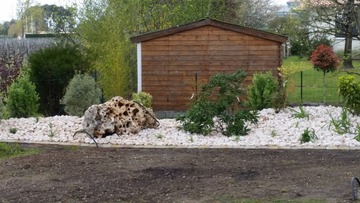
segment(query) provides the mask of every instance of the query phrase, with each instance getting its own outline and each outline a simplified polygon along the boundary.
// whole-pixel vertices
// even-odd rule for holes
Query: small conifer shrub
[[[8,94],[6,100],[6,112],[9,117],[21,118],[22,117],[29,117],[36,116],[38,112],[39,106],[39,97],[36,91],[36,87],[29,79],[27,75],[22,75],[10,86],[8,90]]]
[[[273,106],[273,99],[275,94],[277,90],[278,83],[273,76],[271,72],[266,72],[268,73],[255,73],[253,76],[252,84],[248,89],[247,95],[248,97],[248,104],[252,110],[261,110],[267,108],[269,108]]]

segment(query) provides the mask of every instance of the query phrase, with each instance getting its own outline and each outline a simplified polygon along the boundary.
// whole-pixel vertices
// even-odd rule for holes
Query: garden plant
[[[301,136],[300,140],[301,144],[308,142],[314,142],[317,138],[316,133],[315,135],[315,130],[313,129],[306,128],[301,135]]]
[[[100,103],[101,94],[101,90],[96,83],[94,79],[90,75],[86,74],[76,74],[72,80],[68,83],[65,94],[60,103],[65,105],[64,110],[68,115],[77,116],[81,117],[84,113],[91,105]]]
[[[133,93],[132,96],[132,100],[139,103],[145,107],[147,108],[151,108],[152,106],[152,98],[151,94],[144,92],[141,92],[137,93]]]
[[[180,116],[177,118],[181,123],[183,129],[192,133],[207,135],[215,129],[223,134],[228,136],[235,135],[246,135],[249,130],[245,122],[257,123],[257,111],[250,111],[242,108],[244,104],[240,99],[245,93],[241,90],[241,85],[246,76],[244,71],[240,70],[232,74],[226,74],[220,73],[211,77],[207,84],[202,87],[197,99],[190,107],[185,114]]]
[[[30,79],[36,86],[36,90],[39,94],[41,107],[40,111],[43,115],[48,116],[63,114],[63,108],[60,102],[64,94],[66,88],[72,78],[73,78],[77,71],[84,73],[88,71],[89,67],[89,62],[84,55],[80,52],[79,48],[73,45],[67,45],[61,44],[59,45],[43,49],[30,55],[29,59]]]
[[[313,52],[310,60],[313,65],[314,69],[323,72],[323,101],[325,104],[326,92],[326,86],[325,77],[326,73],[330,72],[334,72],[338,67],[340,63],[340,59],[333,50],[332,47],[322,44],[318,46],[317,46],[315,50]]]
[[[339,93],[343,101],[345,106],[348,107],[351,112],[352,113],[356,115],[360,115],[360,82],[356,81],[354,76],[352,75],[348,75],[350,76],[343,76],[339,78]]]
[[[252,85],[248,87],[247,94],[247,103],[251,109],[256,110],[261,110],[263,109],[272,107],[274,94],[276,93],[278,85],[277,81],[276,81],[271,72],[268,72],[264,73],[255,73],[253,76]]]
[[[30,82],[27,73],[17,78],[17,80],[8,88],[8,94],[6,98],[6,113],[7,117],[15,118],[28,117],[32,117],[38,115],[39,103],[39,97],[36,91],[35,85],[31,82]]]

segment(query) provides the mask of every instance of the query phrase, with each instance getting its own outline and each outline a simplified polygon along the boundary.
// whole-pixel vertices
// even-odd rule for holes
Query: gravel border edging
[[[173,148],[174,149],[276,149],[303,149],[336,150],[360,150],[360,146],[348,146],[344,145],[334,146],[311,146],[307,145],[301,146],[288,146],[266,145],[259,146],[251,145],[235,145],[231,146],[213,145],[193,145],[189,146],[177,145],[169,145],[165,146],[159,145],[122,145],[106,144],[102,144],[98,143],[99,147],[106,148],[142,148],[169,149]],[[92,147],[96,147],[96,144],[79,143],[57,142],[37,142],[29,141],[7,140],[0,140],[0,142],[11,143],[37,144],[52,145],[76,146]]]

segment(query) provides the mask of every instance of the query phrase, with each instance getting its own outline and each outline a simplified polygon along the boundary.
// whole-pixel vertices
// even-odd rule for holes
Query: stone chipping
[[[360,122],[360,116],[349,115],[350,123],[350,133],[340,134],[335,132],[334,126],[330,125],[331,118],[339,119],[341,115],[341,108],[330,106],[320,106],[316,107],[303,107],[309,114],[309,119],[305,118],[295,118],[294,113],[300,111],[298,107],[282,109],[278,114],[272,109],[265,109],[259,112],[259,120],[258,124],[248,124],[251,129],[248,135],[237,137],[236,136],[228,137],[215,132],[207,136],[196,134],[191,134],[180,129],[180,123],[174,119],[159,119],[159,126],[156,128],[145,128],[134,134],[131,131],[123,132],[122,136],[115,133],[102,138],[95,139],[99,146],[117,146],[140,147],[201,147],[242,148],[301,148],[342,149],[360,149],[360,143],[355,138],[359,133],[357,127]],[[85,134],[72,135],[83,128],[84,117],[66,116],[55,116],[51,117],[9,119],[0,121],[0,141],[48,143],[84,145],[94,145],[94,141]],[[317,137],[313,142],[301,143],[299,138],[306,128],[313,129]],[[16,132],[12,134],[10,128],[15,128]]]

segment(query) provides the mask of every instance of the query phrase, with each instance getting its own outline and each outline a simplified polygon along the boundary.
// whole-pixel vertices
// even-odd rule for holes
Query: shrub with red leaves
[[[340,59],[335,53],[332,48],[332,47],[322,44],[321,44],[314,50],[311,56],[311,62],[316,70],[325,72],[323,73],[332,72],[336,70],[338,67],[340,63]]]

